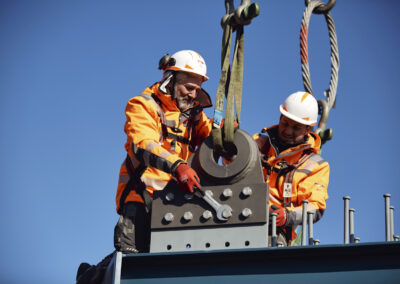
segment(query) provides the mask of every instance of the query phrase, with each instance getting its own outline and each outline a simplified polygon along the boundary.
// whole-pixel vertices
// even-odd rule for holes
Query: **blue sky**
[[[0,225],[2,229],[0,245],[0,283],[73,283],[79,262],[96,263],[113,250],[113,229],[118,217],[115,211],[115,195],[119,168],[125,155],[124,112],[126,102],[145,88],[160,79],[162,74],[157,68],[159,58],[167,52],[171,54],[182,49],[197,50],[206,60],[210,80],[203,85],[214,101],[220,74],[220,57],[222,30],[219,23],[225,12],[224,1],[121,1],[42,1],[0,0],[0,7],[0,195]],[[331,111],[328,126],[334,129],[334,138],[323,147],[323,157],[331,163],[331,174],[326,214],[314,228],[315,236],[324,244],[343,244],[343,195],[351,196],[350,207],[355,208],[355,230],[362,242],[379,242],[385,239],[383,193],[392,193],[391,203],[395,206],[395,233],[399,234],[400,198],[398,178],[400,174],[399,158],[398,91],[400,56],[398,1],[358,0],[347,1],[339,0],[331,13],[336,25],[340,56],[339,83],[336,108]],[[279,115],[278,107],[289,93],[303,89],[299,50],[299,34],[304,0],[290,1],[260,1],[260,15],[245,30],[245,61],[241,128],[252,134],[278,122]],[[323,15],[313,15],[310,22],[309,47],[311,78],[315,94],[319,99],[328,87],[330,72],[330,56],[328,32]],[[206,113],[212,116],[212,108]]]

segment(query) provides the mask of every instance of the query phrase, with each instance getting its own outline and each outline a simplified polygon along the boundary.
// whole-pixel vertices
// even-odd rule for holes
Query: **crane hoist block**
[[[186,194],[180,190],[177,182],[173,180],[161,191],[154,191],[151,224],[151,239],[150,252],[184,251],[266,247],[268,242],[268,186],[264,181],[258,147],[250,135],[241,129],[236,129],[234,137],[234,142],[236,149],[236,154],[233,160],[228,164],[223,164],[220,157],[214,152],[212,136],[207,138],[189,160],[188,164],[197,172],[201,182],[202,190],[213,202],[213,206],[197,195]],[[225,217],[218,216],[217,209],[222,206],[231,208],[231,212],[222,213]]]

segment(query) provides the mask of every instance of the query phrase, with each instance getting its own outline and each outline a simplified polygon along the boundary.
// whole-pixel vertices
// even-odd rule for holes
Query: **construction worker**
[[[281,242],[284,246],[289,245],[296,236],[294,230],[302,222],[303,200],[308,200],[307,211],[313,213],[313,221],[317,222],[322,216],[326,207],[326,201],[328,197],[327,190],[329,179],[329,164],[318,154],[321,146],[321,141],[318,135],[312,132],[312,127],[317,124],[318,110],[318,104],[315,98],[307,92],[297,92],[290,95],[279,108],[281,113],[279,124],[271,127],[262,129],[261,133],[253,136],[259,147],[263,168],[265,180],[269,187],[269,195],[270,213],[276,213],[277,235],[277,241]]]
[[[120,217],[114,231],[114,245],[117,250],[126,253],[148,252],[150,239],[150,215],[152,195],[154,190],[162,190],[171,179],[175,178],[183,191],[193,194],[193,186],[200,188],[200,181],[196,173],[186,162],[195,149],[211,133],[212,121],[203,113],[203,108],[212,106],[210,97],[202,87],[202,83],[208,80],[205,61],[198,53],[190,50],[182,50],[171,56],[167,55],[162,58],[159,63],[159,69],[164,71],[162,80],[145,89],[141,95],[131,98],[126,107],[126,121],[124,129],[127,139],[125,146],[127,156],[120,169],[119,180],[116,197],[116,209]]]
[[[185,163],[194,151],[211,132],[213,122],[203,113],[203,108],[212,106],[211,99],[205,90],[201,88],[202,83],[208,80],[205,61],[198,53],[190,50],[182,50],[171,56],[166,55],[159,61],[159,69],[164,71],[162,80],[145,89],[141,95],[130,98],[125,110],[126,120],[124,130],[127,136],[127,141],[125,145],[127,156],[120,168],[119,180],[116,197],[116,203],[117,211],[120,217],[114,231],[114,245],[116,250],[126,253],[140,253],[149,251],[150,237],[150,213],[153,190],[162,190],[172,178],[176,179],[181,189],[189,194],[194,192],[193,186],[201,188],[199,178],[194,170]],[[81,263],[78,269],[76,278],[78,284],[93,283],[101,283],[108,265],[115,252],[113,252],[96,265]]]

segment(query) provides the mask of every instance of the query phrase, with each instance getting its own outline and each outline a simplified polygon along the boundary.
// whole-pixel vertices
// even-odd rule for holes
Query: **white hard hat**
[[[207,74],[207,69],[206,64],[204,60],[200,54],[194,51],[190,50],[181,50],[172,55],[171,57],[165,60],[165,65],[161,67],[164,71],[170,70],[187,72],[195,74],[202,76],[204,81],[206,81],[209,79],[206,74]],[[160,63],[161,65],[161,60]]]
[[[200,54],[194,51],[190,50],[181,50],[170,56],[167,54],[162,57],[159,62],[159,69],[164,70],[163,77],[160,83],[159,87],[160,91],[166,94],[168,91],[166,88],[169,83],[173,77],[176,71],[186,72],[194,74],[199,75],[203,78],[203,81],[207,81],[209,79],[206,75],[207,68],[204,60]],[[196,99],[201,107],[206,108],[212,106],[212,102],[210,97],[208,93],[202,88],[201,88]]]
[[[279,108],[281,113],[285,116],[301,124],[314,126],[317,122],[318,114],[318,103],[316,99],[310,94],[306,92],[300,91],[290,95]]]

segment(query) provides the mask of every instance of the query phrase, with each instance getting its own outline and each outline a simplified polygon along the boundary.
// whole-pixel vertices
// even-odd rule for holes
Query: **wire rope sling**
[[[339,61],[339,56],[336,32],[334,22],[330,13],[330,11],[336,3],[336,0],[331,0],[326,4],[317,0],[305,0],[306,7],[303,15],[300,32],[300,51],[302,75],[304,88],[309,93],[315,96],[312,88],[309,68],[308,47],[308,36],[309,24],[312,13],[317,14],[323,14],[328,25],[331,54],[331,73],[329,87],[324,93],[326,100],[322,99],[318,100],[319,112],[321,117],[317,127],[316,132],[321,138],[322,144],[332,139],[333,133],[332,128],[326,129],[327,122],[329,115],[331,109],[335,107],[338,81]]]
[[[251,0],[242,0],[240,5],[235,11],[233,0],[225,0],[226,13],[221,20],[221,25],[223,29],[223,33],[221,55],[221,75],[217,91],[214,113],[214,118],[212,135],[213,139],[214,150],[217,155],[228,157],[233,157],[236,153],[236,149],[234,145],[234,125],[235,119],[239,126],[240,124],[241,98],[242,94],[243,70],[243,59],[244,25],[248,25],[259,13],[259,7],[258,3],[251,3]],[[230,64],[230,58],[232,35],[236,31],[236,36],[232,64]],[[225,118],[223,115],[225,96],[226,101]],[[235,118],[235,109],[237,118]]]

